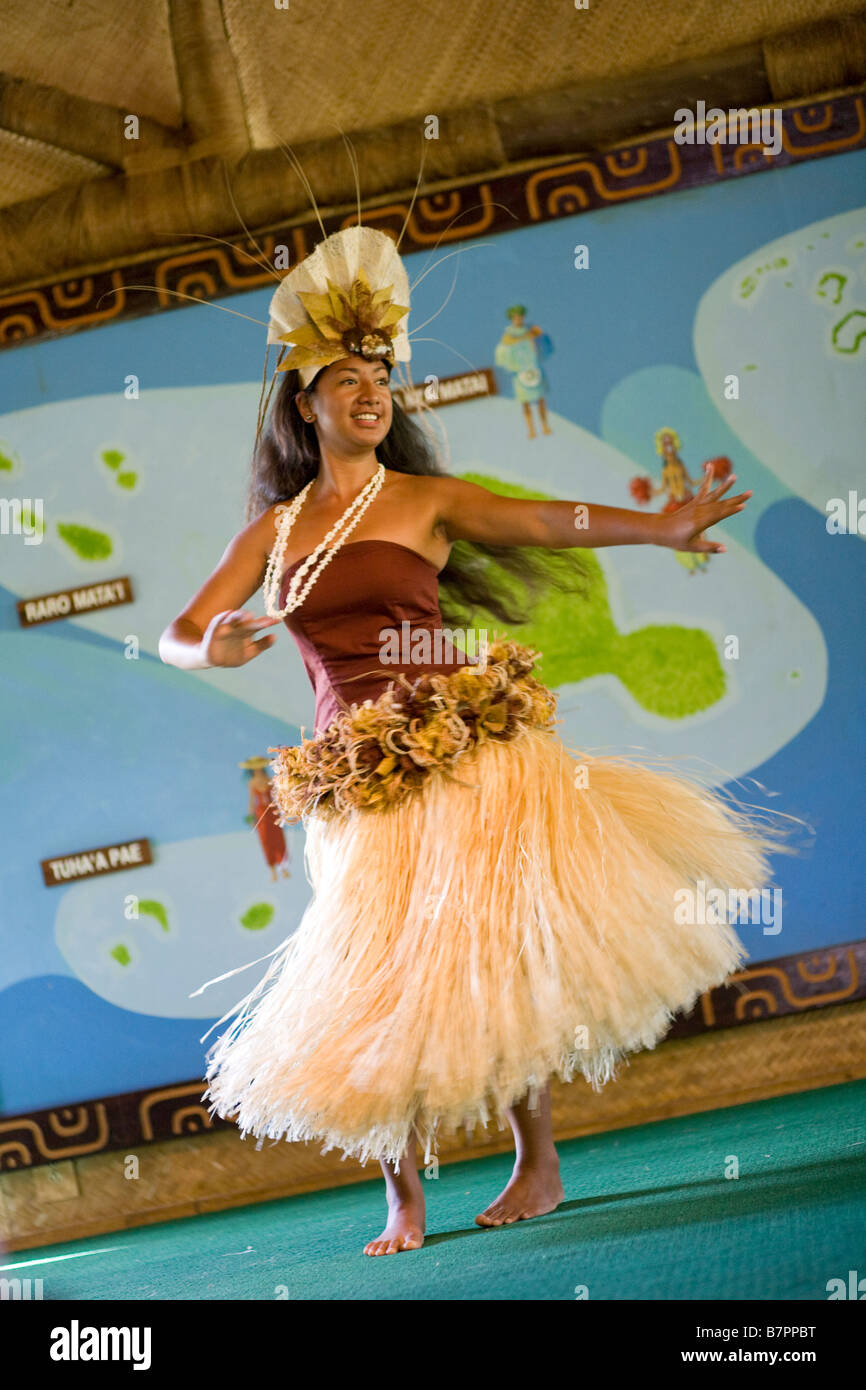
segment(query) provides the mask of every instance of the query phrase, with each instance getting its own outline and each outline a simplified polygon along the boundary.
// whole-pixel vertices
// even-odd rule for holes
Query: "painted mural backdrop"
[[[816,832],[811,852],[776,866],[785,911],[777,932],[739,928],[754,961],[861,937],[864,712],[857,689],[864,642],[864,538],[855,528],[866,425],[866,210],[858,205],[866,152],[518,230],[461,251],[456,291],[414,353],[413,379],[494,366],[500,394],[443,408],[452,471],[502,491],[661,510],[687,499],[708,463],[755,493],[748,511],[722,528],[728,553],[706,561],[644,546],[596,551],[587,600],[548,598],[518,635],[543,651],[542,678],[559,689],[560,734],[572,748],[615,751],[635,747],[693,760],[710,778],[806,819]],[[265,332],[232,317],[193,307],[0,354],[0,468],[5,496],[45,499],[41,543],[3,535],[1,553],[3,936],[0,976],[4,1045],[0,1101],[7,1114],[199,1076],[205,1029],[251,987],[257,968],[191,998],[200,983],[270,952],[297,924],[308,898],[301,828],[283,830],[267,818],[265,751],[312,728],[313,695],[287,632],[268,655],[241,669],[182,672],[159,662],[158,636],[215,566],[243,519],[244,488],[259,389]],[[145,867],[47,889],[38,868],[43,858],[147,835],[155,861]],[[135,601],[22,631],[17,599],[131,575]],[[419,324],[448,296],[454,256],[419,286],[412,315]],[[268,292],[232,297],[230,306],[265,320]],[[411,279],[436,257],[408,256]],[[130,373],[140,381],[138,400],[123,393]]]

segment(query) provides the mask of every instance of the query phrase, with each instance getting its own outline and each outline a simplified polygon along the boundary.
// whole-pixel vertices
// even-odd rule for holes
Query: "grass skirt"
[[[597,1090],[614,1077],[616,1063],[634,1050],[655,1047],[678,1010],[689,1009],[703,991],[720,984],[745,960],[745,949],[728,921],[678,923],[676,899],[682,889],[760,890],[771,880],[767,854],[782,843],[736,803],[685,776],[629,760],[571,753],[549,727],[524,726],[506,741],[492,738],[469,747],[447,773],[434,769],[412,793],[384,810],[305,813],[305,868],[314,893],[296,932],[279,947],[263,980],[231,1013],[238,1017],[208,1053],[207,1094],[214,1111],[260,1139],[317,1140],[365,1163],[372,1157],[398,1162],[414,1129],[429,1163],[440,1134],[494,1120],[503,1128],[506,1110],[529,1091],[531,1101],[553,1073],[570,1082],[578,1072]]]

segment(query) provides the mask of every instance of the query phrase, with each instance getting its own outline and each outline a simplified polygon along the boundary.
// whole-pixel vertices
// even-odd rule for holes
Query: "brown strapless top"
[[[396,629],[401,648],[399,655],[409,654],[413,635],[424,629],[432,634],[443,627],[439,603],[438,571],[423,555],[404,545],[380,538],[345,543],[330,561],[299,608],[283,619],[299,650],[315,693],[315,733],[322,733],[338,714],[354,703],[377,698],[402,671],[410,681],[428,672],[453,672],[460,663],[456,648],[442,636],[439,648],[430,643],[431,656],[441,651],[444,660],[423,665],[411,662],[384,663],[380,656],[387,637],[381,629]],[[280,588],[279,608],[283,608],[292,573],[308,556],[302,557],[284,570]]]

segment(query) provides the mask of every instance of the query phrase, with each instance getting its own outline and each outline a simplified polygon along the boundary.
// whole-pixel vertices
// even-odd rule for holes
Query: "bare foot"
[[[552,1160],[522,1167],[517,1163],[510,1180],[500,1195],[481,1213],[474,1218],[477,1225],[484,1226],[498,1226],[544,1214],[554,1210],[566,1196],[560,1180],[558,1159],[554,1156]]]
[[[389,1216],[387,1224],[380,1237],[368,1243],[364,1248],[364,1253],[368,1255],[382,1255],[419,1248],[423,1245],[425,1229],[425,1207],[423,1191],[419,1189],[418,1196],[413,1195],[389,1202]]]

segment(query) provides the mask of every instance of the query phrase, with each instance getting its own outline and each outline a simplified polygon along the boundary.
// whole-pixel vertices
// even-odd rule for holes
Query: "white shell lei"
[[[274,509],[274,515],[279,517],[275,541],[268,561],[263,588],[267,616],[282,618],[300,606],[323,570],[341,547],[383,485],[386,471],[384,465],[380,463],[377,471],[316,548],[297,569],[289,586],[285,609],[278,609],[286,542],[298,514],[315,479],[311,480],[289,504],[281,504]],[[303,575],[313,566],[324,549],[325,553],[318,567],[301,589]],[[328,544],[345,524],[345,528],[336,546],[327,550]]]

